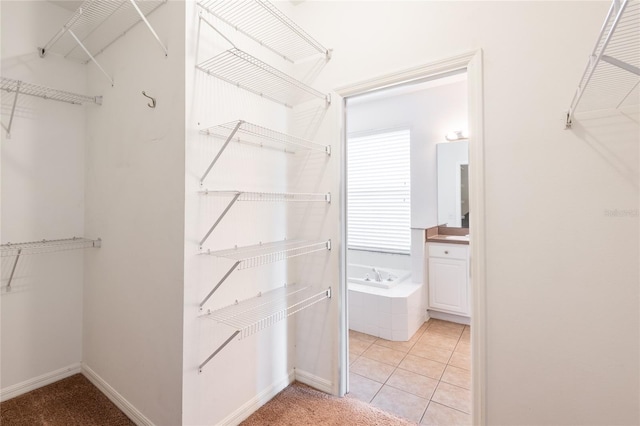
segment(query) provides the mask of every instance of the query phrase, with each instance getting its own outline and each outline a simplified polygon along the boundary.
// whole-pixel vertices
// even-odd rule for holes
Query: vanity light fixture
[[[469,135],[467,130],[462,131],[456,130],[457,131],[452,131],[446,134],[445,139],[450,142],[455,141],[464,140],[469,138]]]

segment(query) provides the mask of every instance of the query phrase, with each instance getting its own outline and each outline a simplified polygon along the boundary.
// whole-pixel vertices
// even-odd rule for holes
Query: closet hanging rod
[[[46,240],[16,243],[8,243],[0,245],[0,257],[15,256],[8,282],[6,288],[7,291],[11,291],[11,285],[18,262],[21,256],[25,255],[46,253],[70,250],[90,248],[100,248],[103,241],[99,238],[95,240],[78,237],[73,237],[66,239]]]
[[[200,131],[201,134],[216,137],[224,140],[223,144],[202,176],[200,180],[201,186],[213,167],[232,140],[241,143],[245,143],[262,147],[268,144],[272,144],[278,146],[282,145],[284,153],[295,153],[296,151],[288,150],[287,146],[298,149],[323,152],[330,156],[331,152],[331,145],[323,145],[310,141],[283,133],[242,120],[235,121],[211,127]]]
[[[146,26],[166,56],[168,55],[168,50],[146,17],[169,0],[147,0],[143,1],[129,0],[85,0],[58,32],[43,47],[38,49],[42,58],[50,51],[60,54],[66,58],[75,59],[84,63],[93,62],[113,85],[114,81],[95,58],[140,22],[144,22]],[[72,37],[62,37],[67,33]]]
[[[102,105],[102,96],[89,96],[78,94],[71,92],[52,88],[45,86],[22,81],[5,77],[0,77],[0,90],[10,93],[15,93],[12,104],[9,121],[8,125],[1,124],[7,133],[7,137],[10,138],[12,125],[18,98],[21,95],[25,95],[77,105],[92,104]]]
[[[232,198],[211,227],[202,239],[199,244],[201,248],[214,230],[237,201],[272,202],[322,202],[331,203],[331,193],[281,193],[259,192],[227,191],[211,191],[206,189],[198,192],[203,195],[218,196],[231,196]]]
[[[597,109],[618,108],[633,98],[631,94],[638,89],[638,84],[640,80],[640,3],[636,0],[613,0],[605,20],[574,95],[566,117],[566,128],[571,128],[575,114],[581,104],[584,109]]]
[[[290,108],[297,104],[314,99],[323,100],[327,108],[331,102],[331,95],[322,93],[315,89],[245,52],[238,48],[211,23],[200,14],[200,20],[204,22],[210,27],[228,41],[232,48],[221,53],[196,65],[196,68],[219,79],[262,97],[284,105]]]
[[[234,271],[256,267],[325,250],[331,250],[331,240],[323,241],[289,240],[242,247],[236,247],[232,249],[213,251],[208,250],[201,253],[207,255],[234,260],[234,263],[202,301],[199,305],[201,310],[209,299]]]
[[[271,326],[284,319],[327,299],[331,298],[331,287],[319,291],[310,286],[300,288],[296,285],[286,286],[260,294],[258,296],[214,311],[210,311],[201,317],[235,328],[234,332],[208,357],[197,367],[199,372],[226,346],[238,335],[241,339]]]
[[[236,30],[288,61],[294,63],[299,60],[321,53],[328,61],[331,56],[331,50],[325,47],[289,18],[270,2],[265,0],[238,1],[234,2],[219,0],[199,0],[198,5],[205,10]]]

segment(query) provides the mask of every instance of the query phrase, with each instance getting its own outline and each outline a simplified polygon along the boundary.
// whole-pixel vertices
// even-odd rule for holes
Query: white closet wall
[[[1,183],[1,225],[2,243],[17,243],[46,239],[61,239],[84,235],[84,145],[86,110],[97,106],[80,106],[23,95],[19,98],[9,140],[3,128],[0,143],[2,168]],[[2,257],[1,334],[1,384],[3,400],[79,371],[82,358],[82,307],[84,250],[75,250],[21,256],[16,268],[9,293],[6,288],[15,256]],[[57,22],[64,22],[66,15],[64,10],[47,2],[27,1],[23,2],[3,2],[1,28],[1,75],[5,77],[88,95],[84,66],[55,57],[45,61],[40,58],[35,48],[57,31]],[[2,123],[8,125],[14,93],[0,93],[2,100]]]
[[[87,113],[85,203],[86,232],[100,234],[104,241],[99,255],[86,259],[84,303],[83,361],[88,375],[99,383],[107,383],[138,412],[138,421],[164,425],[180,425],[181,415],[184,212],[184,2],[171,2],[162,6],[148,17],[169,52],[167,58],[144,25],[138,25],[99,56],[100,64],[114,77],[114,87],[92,63],[87,65],[89,91],[104,94],[103,106]],[[157,108],[146,106],[151,101],[142,95],[142,90],[157,99]]]

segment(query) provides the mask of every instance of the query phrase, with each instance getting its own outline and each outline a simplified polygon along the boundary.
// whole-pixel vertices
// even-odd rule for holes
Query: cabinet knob
[[[444,253],[446,254],[450,254],[448,253],[450,252],[445,250]]]

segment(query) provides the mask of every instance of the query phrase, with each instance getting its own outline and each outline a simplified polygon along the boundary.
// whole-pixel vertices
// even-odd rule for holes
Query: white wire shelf
[[[210,190],[206,189],[199,192],[203,195],[216,196],[228,196],[237,197],[236,201],[267,202],[331,202],[331,193],[295,193],[273,192],[252,192],[229,190]]]
[[[235,262],[202,301],[199,305],[201,309],[215,292],[235,270],[241,270],[260,266],[325,250],[331,250],[331,240],[323,241],[289,240],[275,242],[215,251],[206,250],[200,253],[203,254],[234,260]]]
[[[5,77],[0,77],[0,90],[9,93],[15,93],[11,110],[9,121],[7,125],[1,124],[7,133],[7,137],[10,137],[12,125],[18,98],[21,95],[25,95],[77,105],[92,104],[102,105],[102,96],[89,96],[78,94],[72,92],[56,89],[41,85],[26,82]]]
[[[78,237],[72,237],[74,238],[51,240],[46,240],[17,243],[8,243],[0,245],[0,257],[12,256],[16,256],[20,250],[22,255],[35,254],[68,250],[101,247],[101,238],[96,240]]]
[[[40,55],[44,56],[49,52],[54,52],[72,60],[76,60],[85,63],[93,61],[113,84],[113,80],[94,58],[100,54],[140,22],[144,22],[166,55],[167,50],[146,17],[168,1],[166,0],[85,0],[66,23],[40,50]]]
[[[243,338],[262,330],[292,315],[327,299],[331,298],[331,287],[321,291],[309,286],[300,288],[297,284],[273,290],[244,301],[237,302],[233,305],[209,312],[202,317],[230,326],[235,329],[232,335],[209,356],[199,367],[199,371],[232,340],[237,336]]]
[[[78,237],[75,237],[66,239],[46,240],[28,242],[14,243],[8,243],[0,245],[0,257],[16,256],[15,257],[6,288],[9,292],[11,289],[11,285],[18,262],[21,256],[26,255],[39,254],[63,251],[91,248],[97,248],[101,247],[102,239],[96,239],[96,240]]]
[[[290,19],[271,3],[265,0],[239,1],[217,0],[201,0],[198,4],[204,9],[235,29],[287,60],[293,62],[319,54],[325,55],[326,60],[330,59],[330,50],[326,48]]]
[[[224,142],[200,180],[201,185],[209,173],[231,141],[263,147],[264,146],[270,146],[280,148],[286,153],[295,153],[297,149],[323,152],[330,156],[331,153],[331,145],[323,145],[310,141],[283,133],[242,120],[235,121],[215,126],[200,131],[200,133],[224,140]]]
[[[284,240],[275,242],[215,251],[208,250],[201,253],[203,254],[235,260],[239,263],[236,269],[239,270],[260,266],[319,251],[330,250],[331,246],[330,241],[315,241],[315,242],[304,240]]]
[[[219,54],[195,66],[206,73],[255,94],[291,108],[295,105],[313,99],[323,100],[327,106],[330,102],[330,96],[316,90],[245,52],[234,47]]]
[[[614,0],[606,18],[572,101],[567,116],[567,128],[570,128],[575,114],[579,112],[607,109],[613,109],[640,104],[640,2],[636,0]]]
[[[26,95],[78,105],[91,104],[102,105],[102,96],[88,96],[35,84],[9,78],[1,77],[0,89],[9,93],[18,93],[21,95]]]
[[[199,244],[201,248],[213,231],[237,201],[266,202],[322,202],[331,203],[331,193],[282,193],[260,192],[226,191],[213,191],[206,189],[199,193],[205,195],[227,197],[233,197],[230,201],[203,238]]]

